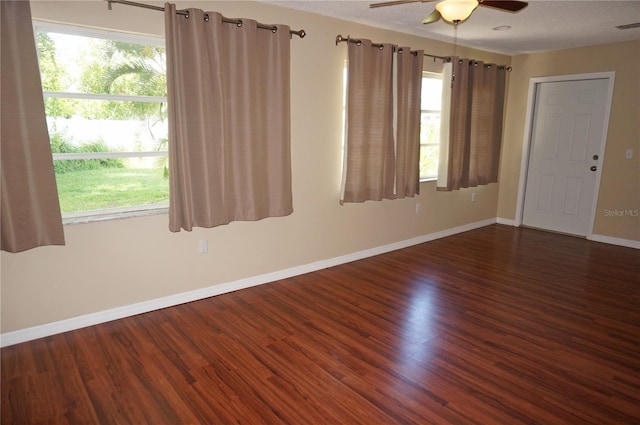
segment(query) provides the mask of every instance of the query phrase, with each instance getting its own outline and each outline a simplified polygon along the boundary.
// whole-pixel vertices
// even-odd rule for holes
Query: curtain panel
[[[369,200],[393,199],[395,179],[394,132],[393,123],[394,110],[393,105],[393,44],[384,44],[380,47],[374,47],[370,40],[363,39],[360,44],[348,43],[348,58],[345,153],[341,202],[362,202]]]
[[[449,117],[442,120],[441,125],[449,127],[443,128],[441,142],[446,145],[441,152],[437,190],[448,191],[488,184],[498,181],[498,173],[502,134],[503,109],[504,105],[506,70],[494,64],[485,64],[481,61],[453,58],[451,66],[452,78],[443,82],[451,81],[450,89],[443,90],[443,95],[450,96]],[[449,72],[445,66],[445,75]],[[447,102],[443,102],[443,107]]]
[[[40,246],[65,244],[64,235],[52,157],[44,107],[44,103],[29,1],[0,1],[1,45],[0,49],[1,77],[1,137],[0,141],[1,195],[1,249],[10,252],[20,252]]]
[[[190,230],[194,227],[212,227],[236,221],[253,221],[268,217],[285,216],[293,213],[292,198],[290,136],[290,42],[289,27],[278,24],[275,32],[258,28],[256,20],[242,19],[242,25],[223,23],[221,14],[188,8],[188,17],[176,14],[176,6],[167,2],[165,9],[169,130],[170,231]]]
[[[439,156],[437,182],[436,188],[446,188],[448,179],[449,155],[450,112],[451,110],[451,93],[453,73],[451,62],[446,62],[443,67],[443,79],[441,105],[440,128],[440,137]]]
[[[390,44],[373,45],[370,40],[363,39],[358,43],[348,43],[348,59],[346,121],[342,187],[340,203],[388,199],[416,195],[419,191],[420,101],[423,53],[412,54],[409,48],[396,49]]]
[[[396,85],[397,89],[396,148],[396,185],[395,194],[396,198],[412,197],[419,194],[420,166],[420,140],[421,106],[421,95],[423,60],[423,50],[413,52],[407,47],[402,47],[397,50],[397,72]]]

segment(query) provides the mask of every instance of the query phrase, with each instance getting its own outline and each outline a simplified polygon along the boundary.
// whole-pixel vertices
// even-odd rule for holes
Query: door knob
[[[594,165],[595,166],[591,166],[590,169],[592,171],[596,171],[597,169],[598,168]]]

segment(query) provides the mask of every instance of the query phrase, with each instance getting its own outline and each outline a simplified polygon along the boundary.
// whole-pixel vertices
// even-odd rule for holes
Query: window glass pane
[[[423,144],[431,143],[432,144],[439,144],[440,120],[440,113],[427,113],[423,112],[421,115],[420,143]]]
[[[423,112],[421,115],[421,126],[420,173],[421,178],[433,178],[437,176],[437,172],[439,155],[439,147],[440,113],[427,113]]]
[[[421,179],[432,179],[437,177],[437,173],[439,156],[440,132],[440,118],[442,90],[442,79],[437,75],[429,75],[424,75],[422,81],[421,104],[422,111],[421,116],[420,144],[420,175]]]
[[[37,36],[38,52],[44,91],[150,96],[166,97],[166,60],[164,47],[146,45],[75,35],[38,31]]]
[[[155,158],[125,158],[81,160],[54,160],[61,209],[63,213],[68,213],[84,211],[127,207],[159,203],[166,204],[169,200],[169,184],[166,172],[167,160],[165,156]]]
[[[433,178],[437,177],[438,165],[439,149],[439,145],[422,145],[420,151],[420,174],[421,178]]]
[[[440,111],[441,109],[442,85],[442,78],[424,77],[422,81],[421,102],[421,110]]]
[[[45,93],[45,109],[53,153],[94,153],[115,152],[134,155],[121,158],[65,159],[53,156],[61,208],[64,214],[114,209],[136,210],[143,206],[167,204],[169,197],[167,142],[168,127],[167,122],[165,52],[155,39],[120,33],[112,33],[76,27],[48,24],[36,24],[37,44],[43,89]],[[136,152],[162,152],[161,156],[139,157]]]
[[[115,101],[84,99],[45,98],[45,109],[53,153],[61,153],[127,151],[166,151],[168,129],[166,103]],[[61,113],[62,109],[69,111],[69,113]]]

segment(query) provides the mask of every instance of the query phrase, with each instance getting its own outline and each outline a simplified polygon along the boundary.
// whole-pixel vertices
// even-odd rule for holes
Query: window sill
[[[167,214],[168,212],[168,205],[151,205],[149,206],[139,207],[117,209],[110,209],[91,211],[76,213],[63,214],[62,220],[64,225],[84,224],[98,222],[108,221],[131,218]]]
[[[425,182],[437,181],[437,177],[431,177],[429,178],[422,178],[420,179],[420,183]]]

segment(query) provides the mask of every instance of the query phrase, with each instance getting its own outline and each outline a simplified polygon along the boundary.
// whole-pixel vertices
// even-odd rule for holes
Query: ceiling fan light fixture
[[[435,7],[445,21],[452,23],[465,21],[477,7],[479,3],[477,0],[444,0],[437,4]]]

